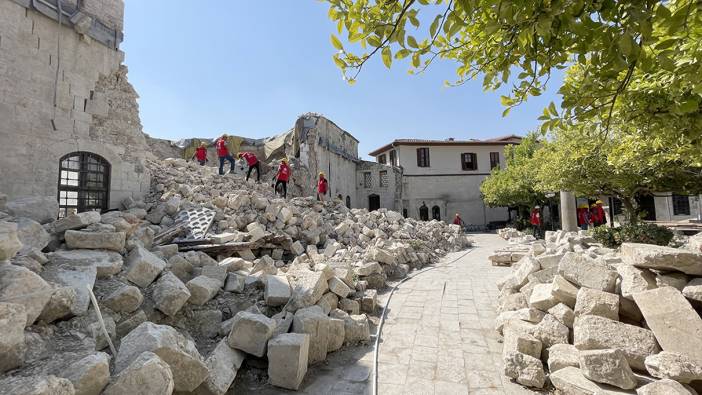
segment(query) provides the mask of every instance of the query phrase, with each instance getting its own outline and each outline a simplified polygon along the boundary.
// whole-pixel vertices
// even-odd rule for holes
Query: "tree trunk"
[[[619,197],[624,205],[625,217],[627,222],[632,225],[636,225],[639,219],[638,215],[633,198],[626,196]]]

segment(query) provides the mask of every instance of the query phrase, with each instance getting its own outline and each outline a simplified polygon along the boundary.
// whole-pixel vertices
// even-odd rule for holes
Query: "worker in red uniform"
[[[602,200],[598,200],[591,205],[590,212],[591,222],[595,228],[596,227],[606,224],[606,217],[605,212],[602,206]]]
[[[587,230],[590,222],[590,212],[587,204],[585,203],[578,206],[577,211],[577,218],[578,226],[583,230]]]
[[[461,217],[460,217],[459,213],[456,213],[454,218],[453,223],[454,225],[465,226],[465,224]]]
[[[317,199],[321,201],[325,201],[325,195],[327,194],[328,190],[328,182],[326,178],[325,177],[325,173],[320,171],[317,186]]]
[[[191,160],[197,159],[198,163],[202,166],[203,166],[208,162],[207,155],[207,146],[205,142],[201,142],[200,146],[196,148]]]
[[[287,196],[287,185],[291,172],[288,162],[287,158],[283,158],[280,164],[276,174],[274,177],[275,182],[274,187],[274,193],[277,193],[278,185],[282,185],[283,197],[286,198]]]
[[[255,154],[251,152],[240,152],[238,155],[238,159],[244,159],[248,166],[248,170],[246,178],[246,181],[248,181],[250,177],[252,170],[256,169],[257,178],[257,182],[260,182],[260,174],[261,172],[260,163]]]
[[[225,160],[230,162],[230,169],[229,173],[233,173],[235,166],[235,162],[233,158],[230,154],[227,145],[227,141],[228,135],[224,133],[215,143],[216,148],[219,160],[219,174],[224,176],[224,171],[223,169]]]
[[[530,222],[533,227],[534,231],[534,237],[538,239],[539,238],[541,237],[541,219],[540,206],[536,205],[532,210],[530,216]]]

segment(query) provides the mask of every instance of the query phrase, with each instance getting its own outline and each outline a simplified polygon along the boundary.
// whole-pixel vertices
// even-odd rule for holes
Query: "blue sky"
[[[176,140],[189,137],[213,137],[223,132],[250,137],[265,137],[289,130],[300,113],[320,112],[360,140],[359,154],[366,158],[368,152],[397,138],[486,138],[509,134],[523,134],[539,125],[537,118],[548,103],[556,98],[552,92],[531,100],[503,118],[498,92],[483,92],[479,79],[455,88],[445,88],[443,82],[455,76],[455,65],[445,61],[435,63],[427,73],[413,76],[408,74],[406,63],[395,63],[390,71],[383,66],[380,57],[371,60],[364,68],[356,84],[349,86],[331,60],[334,50],[328,37],[337,30],[327,16],[327,4],[315,0],[225,1],[196,2],[156,0],[125,0],[125,40],[121,48],[125,51],[130,80],[139,94],[140,113],[145,132],[155,137]]]

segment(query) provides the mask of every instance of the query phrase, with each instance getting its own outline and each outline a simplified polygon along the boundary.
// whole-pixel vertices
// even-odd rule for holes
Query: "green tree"
[[[410,72],[422,72],[438,58],[457,62],[455,85],[482,75],[484,89],[495,90],[506,84],[511,85],[511,93],[501,98],[506,112],[531,96],[541,94],[555,69],[577,68],[560,88],[563,99],[560,112],[555,107],[545,112],[543,130],[589,121],[590,125],[608,131],[614,117],[644,113],[649,120],[665,121],[665,116],[697,119],[674,123],[654,133],[688,134],[691,139],[702,139],[699,117],[702,99],[702,46],[702,4],[697,0],[401,0],[325,0],[329,5],[329,17],[337,23],[338,34],[345,35],[346,44],[335,35],[331,37],[332,44],[339,52],[334,55],[334,62],[344,73],[349,82],[353,83],[366,63],[378,53],[387,68],[396,60],[409,59]],[[636,106],[626,114],[615,110],[622,99]],[[656,102],[657,112],[651,113],[651,107],[639,105],[651,101]],[[662,101],[655,98],[659,92],[674,93]],[[682,125],[695,126],[680,129]]]
[[[535,183],[536,163],[531,159],[538,148],[538,142],[535,133],[529,133],[519,145],[510,145],[505,148],[506,168],[494,168],[491,173],[483,182],[480,187],[484,202],[491,207],[505,207],[525,206],[529,207],[545,202],[544,194],[534,189]]]

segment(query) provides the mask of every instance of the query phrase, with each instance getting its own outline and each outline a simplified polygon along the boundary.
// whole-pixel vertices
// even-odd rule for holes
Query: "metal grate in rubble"
[[[200,239],[205,238],[213,222],[215,215],[215,211],[204,207],[198,207],[183,210],[178,213],[175,222],[177,223],[182,222],[186,222],[186,231],[183,239]]]

